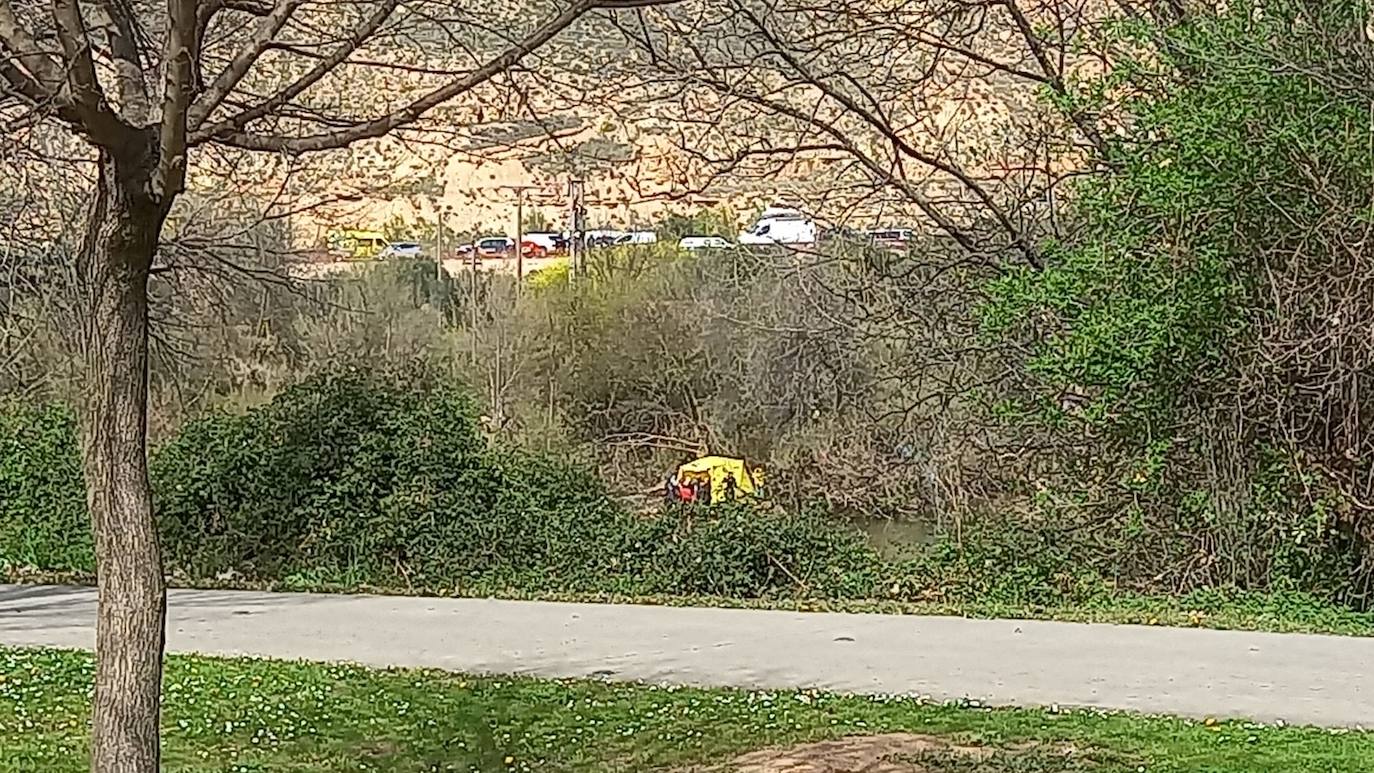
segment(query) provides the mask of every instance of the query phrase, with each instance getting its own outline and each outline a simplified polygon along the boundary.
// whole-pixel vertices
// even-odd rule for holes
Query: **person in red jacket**
[[[695,483],[685,478],[679,481],[678,497],[681,502],[689,504],[694,503],[697,497],[697,489]]]

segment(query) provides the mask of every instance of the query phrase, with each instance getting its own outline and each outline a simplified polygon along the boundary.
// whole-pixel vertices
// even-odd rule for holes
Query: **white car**
[[[679,243],[679,247],[690,251],[710,249],[728,249],[733,245],[726,239],[719,236],[684,236]]]
[[[419,242],[411,241],[390,242],[387,247],[383,249],[379,257],[384,258],[418,258],[422,256],[422,248]]]
[[[657,234],[652,231],[633,231],[621,235],[614,243],[618,245],[631,244],[653,244],[657,242]]]
[[[749,229],[740,233],[738,243],[742,245],[806,245],[816,243],[819,230],[815,222],[798,210],[785,208],[769,208],[764,211],[757,222]]]
[[[614,230],[589,230],[582,233],[582,237],[586,246],[591,247],[598,247],[611,246],[617,244],[621,239],[627,235],[625,232]]]
[[[549,253],[557,253],[566,252],[568,245],[568,241],[561,233],[553,232],[532,232],[523,234],[524,240],[538,245]]]

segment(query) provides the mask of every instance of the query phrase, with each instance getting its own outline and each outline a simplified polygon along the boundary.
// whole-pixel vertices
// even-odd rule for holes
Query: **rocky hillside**
[[[727,20],[694,21],[695,34],[711,42],[712,63],[723,73],[740,72],[752,61],[748,87],[839,129],[849,148],[802,120],[734,98],[691,65],[700,50],[689,35],[661,33],[633,41],[632,19],[587,18],[525,62],[523,70],[437,112],[421,128],[289,167],[280,159],[254,159],[251,176],[306,202],[307,211],[291,217],[292,238],[298,247],[315,246],[334,227],[379,227],[388,222],[434,223],[440,212],[457,231],[513,231],[516,188],[523,189],[527,208],[560,225],[565,217],[567,180],[584,179],[591,225],[626,226],[649,222],[668,210],[687,211],[724,202],[742,214],[781,200],[811,207],[834,220],[861,226],[912,222],[917,216],[907,197],[880,190],[883,176],[855,161],[855,149],[871,156],[930,197],[956,203],[969,192],[947,174],[923,165],[891,162],[891,141],[758,53],[771,43]],[[905,27],[898,33],[855,32],[837,44],[806,42],[818,62],[823,55],[842,60],[846,72],[860,72],[861,91],[906,141],[983,181],[1031,164],[1051,164],[1042,140],[1030,137],[1045,125],[1035,112],[1038,84],[934,50]],[[401,103],[433,82],[399,69],[341,75],[341,86],[362,112]],[[391,42],[384,56],[417,70],[470,68],[472,55],[458,56],[442,34],[423,31]],[[984,23],[955,31],[960,39],[1013,68],[1030,59],[1006,26]],[[466,44],[485,51],[497,50],[537,17],[537,11],[507,9],[468,29]],[[948,36],[953,22],[935,15],[920,23]],[[896,9],[875,18],[901,19]]]

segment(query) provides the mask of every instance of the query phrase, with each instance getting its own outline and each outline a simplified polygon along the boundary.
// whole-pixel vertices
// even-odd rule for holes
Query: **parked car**
[[[750,228],[740,233],[738,243],[742,245],[767,245],[772,244],[795,245],[804,245],[815,244],[817,240],[818,228],[815,222],[798,210],[786,208],[769,208],[764,211],[757,222]]]
[[[510,255],[512,251],[513,240],[507,237],[489,237],[475,241],[475,248],[479,258],[504,258]]]
[[[550,254],[566,254],[569,246],[569,240],[560,233],[552,232],[531,232],[523,235],[525,240],[536,244],[542,247]]]
[[[679,243],[679,247],[690,251],[710,249],[727,249],[733,245],[725,238],[718,236],[684,236]]]
[[[619,242],[622,238],[626,236],[625,232],[612,230],[590,230],[583,233],[583,238],[587,247],[600,247],[611,246]]]
[[[614,243],[618,245],[633,244],[652,244],[657,242],[657,234],[653,231],[633,231],[621,235]]]
[[[905,228],[887,228],[885,229],[875,229],[868,231],[868,236],[874,245],[898,251],[905,251],[915,238],[915,233],[913,229]]]
[[[379,257],[384,259],[389,258],[418,258],[422,256],[423,251],[419,242],[411,241],[399,241],[397,242],[391,242],[381,253]]]
[[[508,258],[514,256],[514,240],[508,237],[489,237],[477,241],[475,247],[479,257],[484,258]],[[525,240],[521,242],[522,248],[521,252],[524,258],[542,258],[548,256],[548,249],[530,240]]]
[[[328,249],[335,258],[347,260],[364,260],[379,257],[390,244],[381,232],[355,229],[347,229],[328,234]]]

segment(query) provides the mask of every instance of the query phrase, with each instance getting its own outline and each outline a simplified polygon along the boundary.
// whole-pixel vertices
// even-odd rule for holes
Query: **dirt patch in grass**
[[[936,773],[919,760],[932,754],[967,758],[970,762],[985,759],[992,753],[990,749],[972,746],[958,746],[936,736],[900,733],[858,736],[781,748],[770,748],[744,754],[734,759],[723,768],[731,773]]]
[[[992,747],[957,744],[937,736],[904,733],[858,736],[828,741],[765,749],[745,754],[714,770],[731,773],[1014,773],[1065,773],[1098,769],[1092,757],[1070,746],[1052,748],[1036,745],[1021,745],[1004,749]]]

